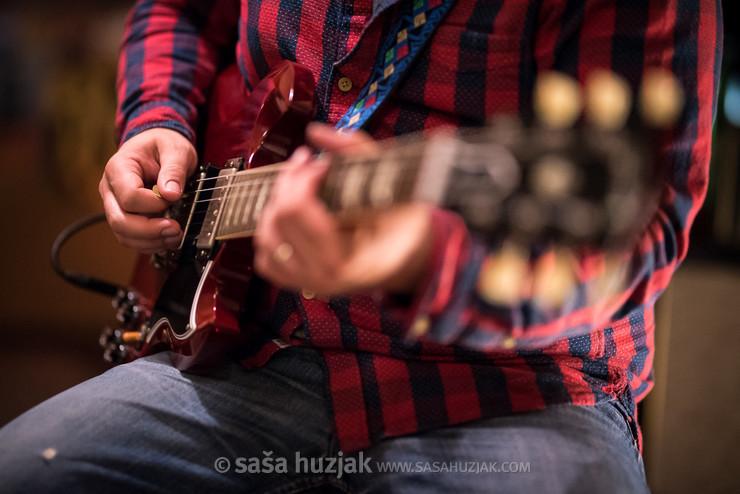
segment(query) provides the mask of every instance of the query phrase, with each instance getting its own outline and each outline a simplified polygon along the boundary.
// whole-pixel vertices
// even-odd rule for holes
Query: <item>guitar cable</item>
[[[59,258],[61,249],[66,242],[73,236],[83,230],[93,225],[106,221],[105,214],[101,213],[82,217],[65,228],[56,238],[52,246],[51,255],[51,263],[54,270],[59,276],[69,283],[84,289],[110,297],[114,297],[122,290],[126,292],[127,288],[95,277],[75,272],[65,270],[61,265]]]

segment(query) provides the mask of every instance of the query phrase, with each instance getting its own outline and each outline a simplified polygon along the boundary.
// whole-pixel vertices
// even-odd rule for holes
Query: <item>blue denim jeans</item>
[[[203,375],[182,373],[171,366],[167,354],[158,354],[113,369],[40,404],[0,430],[0,491],[14,493],[47,492],[159,492],[354,492],[361,493],[420,492],[548,492],[640,493],[648,491],[641,459],[623,407],[615,402],[592,407],[560,406],[541,411],[479,421],[385,441],[361,453],[345,454],[336,448],[318,353],[308,348],[290,348],[277,353],[265,367],[248,372],[235,363],[225,363]]]

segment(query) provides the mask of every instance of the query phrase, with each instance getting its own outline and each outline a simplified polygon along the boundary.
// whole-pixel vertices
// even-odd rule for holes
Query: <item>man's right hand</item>
[[[178,245],[182,235],[181,228],[176,221],[161,216],[171,203],[180,198],[187,179],[195,169],[197,162],[197,154],[191,142],[179,132],[164,128],[154,128],[143,132],[126,141],[107,163],[99,188],[108,222],[120,244],[148,254],[160,252]],[[157,197],[150,187],[156,183],[162,197]]]

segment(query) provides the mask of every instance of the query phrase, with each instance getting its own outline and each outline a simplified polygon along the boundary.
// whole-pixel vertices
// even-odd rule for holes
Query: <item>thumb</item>
[[[160,151],[159,159],[160,169],[158,176],[157,183],[161,196],[166,200],[170,202],[174,202],[182,196],[185,185],[188,178],[195,168],[197,160],[197,155],[192,145],[188,142],[186,146],[167,147]]]

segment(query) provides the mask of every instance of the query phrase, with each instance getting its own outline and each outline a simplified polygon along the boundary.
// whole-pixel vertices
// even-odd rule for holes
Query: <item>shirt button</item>
[[[307,289],[302,289],[301,291],[302,297],[309,300],[314,298],[315,296],[315,292]]]
[[[347,77],[343,77],[339,79],[338,83],[338,87],[339,87],[341,91],[346,92],[350,91],[352,89],[353,85],[352,81]]]

